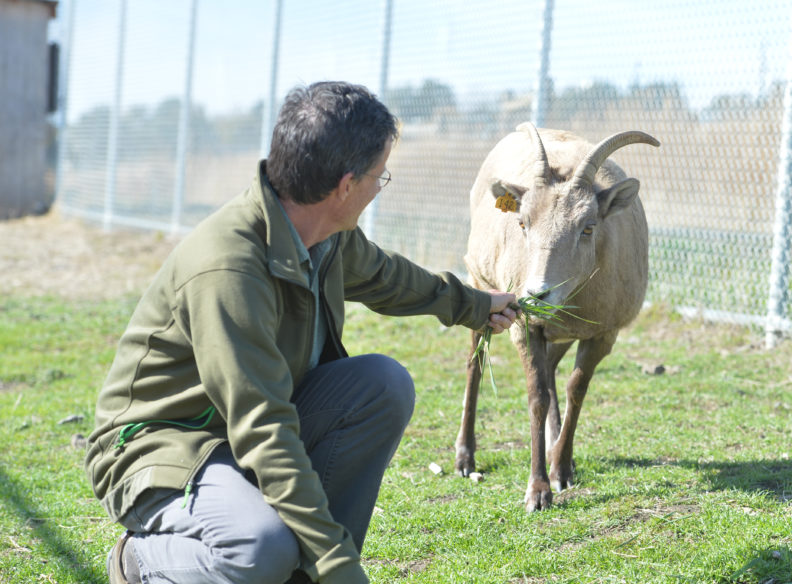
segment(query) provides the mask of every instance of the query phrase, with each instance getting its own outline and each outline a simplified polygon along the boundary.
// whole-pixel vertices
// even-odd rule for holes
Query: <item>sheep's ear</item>
[[[523,192],[514,186],[506,184],[501,181],[497,181],[491,186],[491,191],[495,200],[495,207],[504,213],[509,212],[519,212]]]
[[[634,178],[628,178],[608,188],[598,192],[596,195],[599,206],[599,215],[603,218],[612,214],[617,214],[630,206],[638,194],[640,184],[638,180]]]

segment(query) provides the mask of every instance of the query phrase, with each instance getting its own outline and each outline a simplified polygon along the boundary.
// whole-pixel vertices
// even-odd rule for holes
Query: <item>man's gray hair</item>
[[[267,174],[270,182],[280,197],[291,199],[300,204],[309,204],[319,202],[336,187],[343,176],[351,171],[356,178],[372,169],[384,151],[387,141],[398,137],[396,119],[380,101],[365,87],[342,82],[319,82],[306,87],[296,87],[287,94],[274,128],[267,164]]]

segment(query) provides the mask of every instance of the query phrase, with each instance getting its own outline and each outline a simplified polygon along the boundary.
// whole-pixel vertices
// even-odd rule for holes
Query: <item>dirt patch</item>
[[[667,525],[684,518],[695,515],[700,512],[700,506],[688,504],[677,504],[679,505],[661,506],[652,509],[647,508],[637,509],[631,516],[622,518],[611,524],[603,524],[596,532],[581,540],[570,541],[561,545],[558,549],[563,551],[576,550],[584,547],[593,541],[614,538],[624,539],[616,549],[626,546],[640,537],[651,536],[658,531],[662,531]]]
[[[55,210],[43,216],[0,221],[0,296],[58,296],[70,299],[108,299],[128,294],[139,295],[145,288],[167,255],[179,240],[156,232],[121,230],[106,232],[100,226],[64,216]]]
[[[22,383],[20,382],[4,380],[0,377],[0,393],[8,392],[9,393],[19,387]]]
[[[413,574],[424,572],[431,564],[432,560],[431,558],[425,558],[417,560],[405,561],[399,561],[377,558],[363,559],[363,565],[369,565],[396,566],[401,577],[406,578]]]
[[[556,505],[561,505],[579,497],[592,497],[596,492],[590,488],[583,488],[573,487],[562,491],[561,493],[554,493],[553,502]]]
[[[428,498],[427,503],[436,505],[439,504],[447,504],[459,499],[459,495],[449,494],[450,495],[439,496],[441,497]]]

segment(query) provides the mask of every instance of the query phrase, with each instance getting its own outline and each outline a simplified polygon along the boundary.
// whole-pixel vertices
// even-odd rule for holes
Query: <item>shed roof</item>
[[[17,2],[21,1],[24,2],[34,2],[45,5],[48,10],[50,19],[56,17],[56,9],[58,4],[58,0],[0,0],[0,4],[4,3]]]
[[[58,3],[58,0],[32,0],[47,5],[50,11],[50,18],[54,18],[56,15],[56,11]]]

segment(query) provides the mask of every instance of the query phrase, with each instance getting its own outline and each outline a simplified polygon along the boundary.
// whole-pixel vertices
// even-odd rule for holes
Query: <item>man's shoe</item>
[[[108,557],[107,568],[109,579],[109,584],[141,584],[141,580],[138,565],[132,549],[131,532],[125,532],[119,539],[112,549]]]

